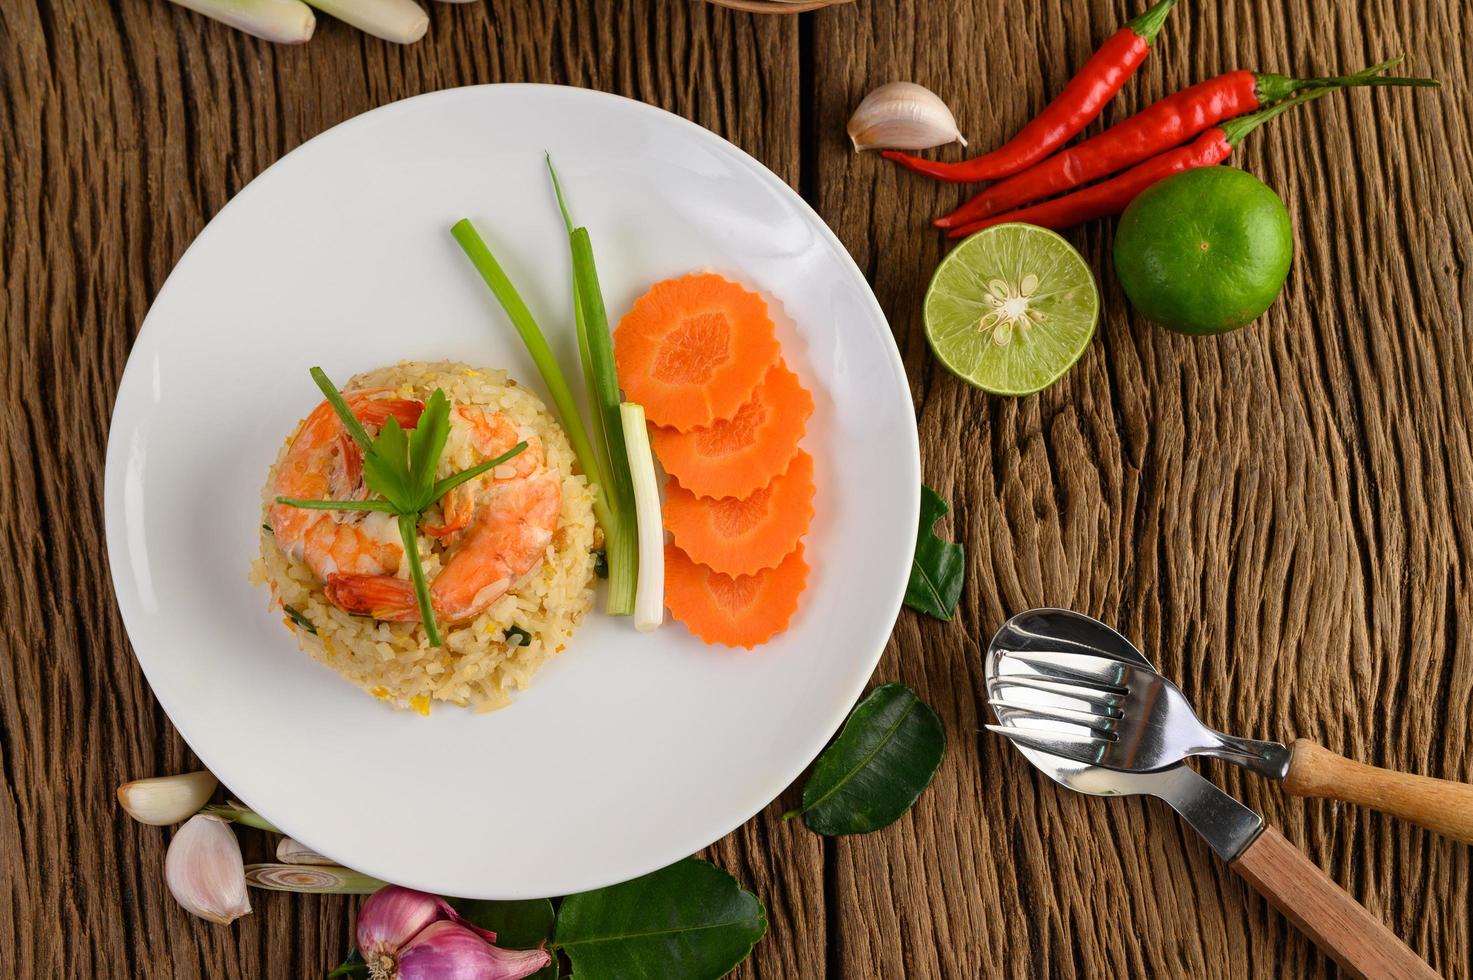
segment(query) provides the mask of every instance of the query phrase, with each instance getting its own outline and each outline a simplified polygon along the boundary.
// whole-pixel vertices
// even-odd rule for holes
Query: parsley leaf
[[[427,401],[409,441],[407,479],[418,510],[427,507],[433,502],[436,468],[449,436],[449,403],[443,391],[437,388]]]
[[[943,541],[934,534],[934,526],[949,510],[947,503],[935,490],[923,484],[921,488],[921,500],[918,538],[904,601],[906,606],[944,621],[951,619],[961,594],[965,573],[965,557],[963,544]]]
[[[364,453],[362,468],[364,482],[368,489],[393,503],[399,512],[417,511],[408,469],[408,439],[395,417],[390,414],[368,451]]]

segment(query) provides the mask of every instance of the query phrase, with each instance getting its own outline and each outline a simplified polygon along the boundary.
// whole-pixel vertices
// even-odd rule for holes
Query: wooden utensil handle
[[[1229,866],[1239,874],[1351,976],[1379,980],[1438,980],[1439,975],[1380,921],[1339,886],[1295,846],[1273,827],[1265,827],[1259,837]]]
[[[1473,844],[1473,785],[1379,768],[1345,758],[1308,739],[1294,741],[1288,774],[1283,781],[1287,791],[1295,795],[1326,798],[1365,805],[1415,823],[1459,841]]]

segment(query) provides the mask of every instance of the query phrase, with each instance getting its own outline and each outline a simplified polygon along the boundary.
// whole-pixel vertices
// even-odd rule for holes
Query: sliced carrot
[[[663,511],[665,527],[671,532],[675,542],[691,559],[727,575],[747,575],[776,566],[794,549],[807,530],[814,512],[813,459],[801,449],[785,473],[745,498],[700,498],[671,480],[667,483]]]
[[[666,604],[672,615],[707,643],[752,648],[786,629],[805,587],[808,570],[801,544],[776,567],[745,576],[728,576],[693,561],[674,544],[667,544],[665,555]]]
[[[658,283],[638,299],[614,332],[616,368],[620,383],[629,400],[642,405],[651,423],[685,431],[731,417],[749,398],[781,354],[766,305],[760,296],[716,274],[694,274]]]
[[[701,497],[746,497],[786,471],[796,455],[813,407],[813,398],[783,362],[779,361],[751,397],[731,418],[687,432],[656,426],[651,433],[652,448],[667,472],[675,476],[682,487]]]

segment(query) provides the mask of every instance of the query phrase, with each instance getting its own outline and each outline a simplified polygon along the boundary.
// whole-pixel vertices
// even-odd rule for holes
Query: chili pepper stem
[[[1372,80],[1363,78],[1349,83],[1318,86],[1301,92],[1260,111],[1223,122],[1219,127],[1229,145],[1235,147],[1252,131],[1283,112],[1298,105],[1312,101],[1349,85],[1362,85]],[[1440,87],[1440,81],[1428,78],[1409,78],[1396,77],[1373,80],[1385,84],[1396,84],[1415,87]],[[1346,76],[1351,79],[1356,79],[1360,76]]]
[[[1161,30],[1168,15],[1179,0],[1160,0],[1156,4],[1134,19],[1128,22],[1126,26],[1149,43],[1153,42]]]
[[[1273,73],[1261,73],[1256,76],[1256,94],[1260,104],[1266,106],[1301,91],[1313,88],[1342,88],[1368,86],[1426,86],[1430,80],[1395,77],[1378,78],[1374,77],[1400,63],[1405,57],[1399,56],[1350,75],[1335,76],[1301,79]]]

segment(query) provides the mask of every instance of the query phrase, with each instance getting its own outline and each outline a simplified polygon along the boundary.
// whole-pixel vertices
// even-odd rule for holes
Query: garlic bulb
[[[118,787],[117,794],[121,806],[135,820],[148,825],[168,825],[181,822],[193,815],[206,803],[218,785],[218,780],[207,770],[179,775],[135,780]]]
[[[170,842],[166,856],[165,871],[168,887],[180,905],[192,914],[219,924],[227,924],[250,912],[242,854],[233,830],[226,821],[212,815],[195,815],[181,827]]]
[[[338,863],[323,856],[290,837],[283,837],[277,846],[276,855],[279,862],[295,865],[311,865],[334,866]]]
[[[861,102],[848,122],[847,130],[856,151],[872,149],[926,149],[954,142],[966,145],[951,111],[941,99],[925,87],[911,82],[892,82],[874,89]]]

